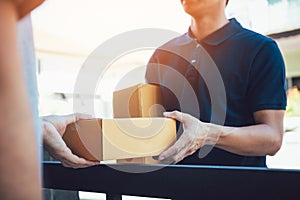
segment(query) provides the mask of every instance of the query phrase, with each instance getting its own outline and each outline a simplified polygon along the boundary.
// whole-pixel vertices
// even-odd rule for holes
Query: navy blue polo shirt
[[[230,22],[218,30],[199,41],[195,40],[189,32],[171,40],[157,49],[152,56],[147,66],[146,77],[147,82],[161,85],[162,89],[163,105],[167,111],[179,110],[190,114],[204,122],[208,122],[226,126],[237,127],[247,126],[256,124],[253,116],[254,112],[267,109],[278,110],[285,110],[286,106],[286,88],[285,65],[280,51],[276,43],[270,38],[244,28],[238,23],[236,19],[231,19]],[[215,165],[240,166],[266,166],[266,156],[244,156],[231,153],[213,146],[204,146],[192,155],[184,159],[180,164]]]

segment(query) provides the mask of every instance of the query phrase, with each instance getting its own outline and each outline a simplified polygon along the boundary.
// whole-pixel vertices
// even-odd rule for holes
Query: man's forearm
[[[17,42],[17,14],[14,5],[11,1],[0,1],[0,39],[1,43],[0,50],[0,108],[1,112],[0,121],[0,156],[1,160],[0,165],[0,199],[41,199],[40,182],[37,151],[36,140],[34,132],[32,117],[28,101],[20,58]]]
[[[227,151],[241,155],[248,156],[258,156],[273,155],[280,149],[282,141],[282,134],[270,126],[265,124],[259,124],[261,125],[256,125],[245,127],[227,127],[216,125],[211,125],[211,129],[215,134],[215,136],[218,136],[216,142],[216,146]]]

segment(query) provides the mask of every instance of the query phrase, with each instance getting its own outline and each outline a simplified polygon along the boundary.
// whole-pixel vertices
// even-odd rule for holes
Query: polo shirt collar
[[[227,24],[218,30],[207,36],[199,42],[201,43],[205,43],[214,46],[216,46],[220,44],[238,32],[242,29],[242,27],[238,21],[234,18],[232,18]],[[190,43],[195,42],[196,40],[191,34],[189,28],[189,31],[183,35],[183,36],[179,42],[179,45],[186,45]]]

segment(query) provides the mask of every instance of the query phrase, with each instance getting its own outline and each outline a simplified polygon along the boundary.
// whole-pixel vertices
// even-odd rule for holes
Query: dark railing
[[[108,194],[106,199],[121,199],[121,195],[129,195],[149,197],[190,200],[191,199],[202,199],[206,200],[211,199],[236,199],[240,200],[247,199],[272,199],[270,200],[300,199],[300,170],[289,170],[258,168],[235,167],[196,166],[180,165],[172,165],[166,166],[158,170],[153,171],[158,166],[151,165],[113,165],[115,169],[116,166],[121,170],[116,170],[108,165],[103,165],[82,169],[75,169],[65,168],[58,162],[43,162],[44,188],[96,192]],[[129,173],[125,172],[129,167],[135,171],[152,171],[145,173]]]

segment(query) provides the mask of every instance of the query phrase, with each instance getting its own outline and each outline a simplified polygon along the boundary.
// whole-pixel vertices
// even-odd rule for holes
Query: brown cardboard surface
[[[123,159],[118,159],[117,162],[119,164],[164,164],[159,161],[152,158],[152,156],[148,157],[141,157],[137,158]]]
[[[159,86],[154,84],[139,84],[134,86],[122,89],[114,92],[113,97],[113,103],[114,117],[117,118],[140,117],[162,117],[163,110],[162,103],[161,90]],[[159,164],[159,161],[155,160],[151,157],[144,157],[129,159],[121,160],[117,160],[117,163],[126,163],[155,164]]]
[[[176,137],[176,124],[174,120],[165,118],[125,118],[121,119],[103,119],[81,120],[68,126],[64,134],[63,138],[68,146],[74,154],[89,160],[96,160],[100,161],[105,160],[114,160],[128,158],[133,158],[158,155],[160,153],[175,141]]]
[[[164,150],[172,144],[176,139],[176,124],[174,120],[165,118],[127,118],[123,119],[108,119],[104,120],[103,125],[103,156],[104,160],[109,160],[129,158],[135,158],[149,156],[155,156],[160,154]]]
[[[100,119],[92,119],[90,120],[81,120],[75,123],[70,124],[67,128],[63,136],[63,139],[74,154],[89,160],[94,160],[98,161],[103,160],[102,147],[102,120]]]
[[[161,91],[159,85],[149,84],[139,84],[134,86],[120,90],[114,92],[113,97],[113,102],[114,118],[126,118],[147,117],[162,117],[163,109],[161,105],[162,104]]]

